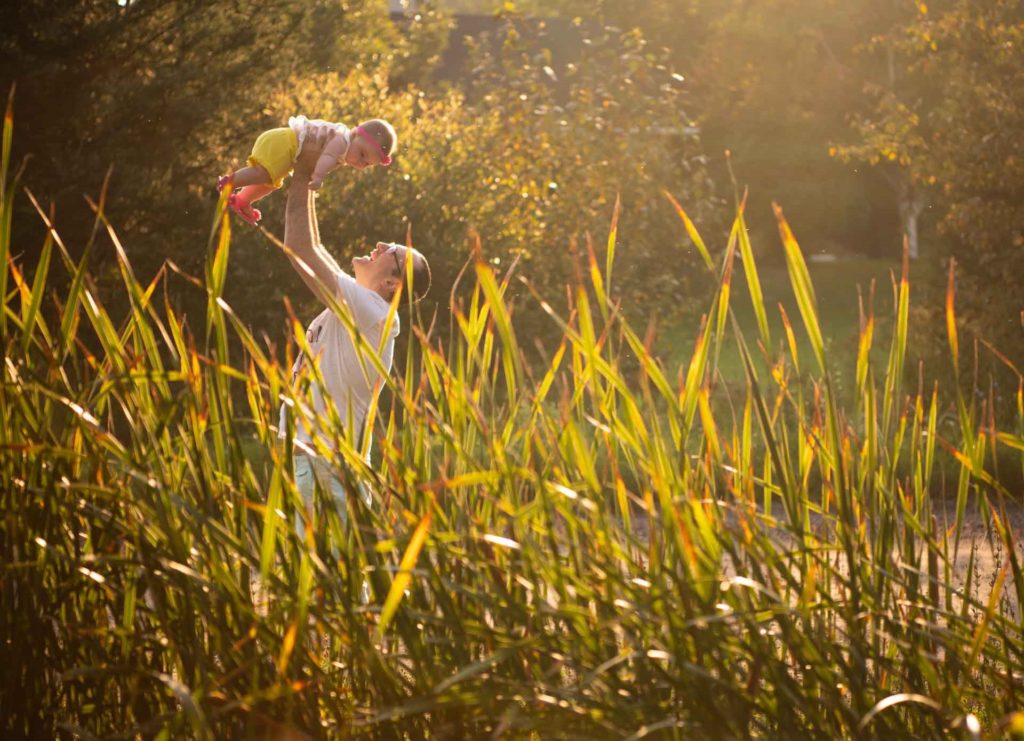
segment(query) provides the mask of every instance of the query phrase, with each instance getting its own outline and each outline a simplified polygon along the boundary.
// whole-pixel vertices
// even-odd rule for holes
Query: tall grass
[[[220,203],[203,289],[209,296],[206,324],[186,323],[160,293],[165,274],[140,284],[98,199],[95,236],[75,260],[40,207],[47,234],[31,278],[10,238],[14,198],[31,198],[9,169],[13,122],[9,108],[4,127],[0,243],[4,372],[0,401],[2,470],[0,710],[5,736],[216,738],[231,736],[526,737],[970,737],[1017,728],[1023,640],[1018,615],[1024,583],[1005,490],[989,463],[997,446],[1024,451],[1022,393],[1014,429],[995,430],[990,401],[958,388],[944,390],[956,403],[956,435],[940,434],[940,391],[903,387],[910,282],[904,265],[890,347],[872,347],[872,316],[863,323],[854,406],[838,405],[805,260],[780,210],[777,215],[802,327],[785,318],[786,341],[771,338],[741,211],[719,265],[678,203],[676,207],[719,287],[684,369],[664,368],[644,337],[624,322],[611,287],[615,225],[603,269],[592,248],[566,317],[549,312],[563,339],[544,364],[527,366],[504,295],[513,279],[479,262],[467,270],[468,299],[451,301],[451,333],[405,331],[416,364],[397,370],[375,411],[373,470],[362,462],[362,444],[337,435],[337,467],[354,491],[356,479],[373,483],[373,507],[349,496],[348,526],[327,510],[316,528],[292,526],[302,509],[290,473],[294,413],[278,441],[276,407],[304,405],[315,376],[293,391],[286,370],[253,336],[220,296],[230,272],[230,227]],[[979,570],[973,549],[957,577],[957,549],[968,549],[964,518],[977,506],[1008,559],[993,575]],[[88,270],[95,252],[111,246],[131,305],[125,318],[109,315]],[[719,347],[730,337],[741,349],[747,380],[741,394],[715,383]],[[934,509],[937,460],[946,455],[955,467],[953,519]],[[747,338],[730,313],[738,300],[753,300],[759,334]],[[731,292],[738,248],[750,291],[743,299]],[[798,332],[808,334],[814,357],[797,357]],[[876,378],[869,357],[887,353],[885,378]],[[958,352],[951,278],[949,346]]]

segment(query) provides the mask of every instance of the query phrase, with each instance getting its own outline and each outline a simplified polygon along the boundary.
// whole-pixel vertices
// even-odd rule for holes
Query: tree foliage
[[[51,20],[44,3],[29,2],[9,7],[10,23],[2,24],[4,69],[17,84],[16,107],[19,124],[16,155],[29,155],[24,182],[43,199],[54,203],[57,223],[74,243],[92,228],[92,214],[82,195],[95,199],[110,172],[105,208],[142,275],[152,275],[167,258],[194,275],[201,272],[213,210],[216,177],[247,154],[258,131],[283,122],[270,116],[267,102],[284,80],[301,78],[324,70],[344,70],[362,65],[414,76],[442,48],[434,42],[428,56],[407,41],[431,36],[425,27],[438,25],[432,16],[410,21],[404,35],[373,0],[292,2],[286,0],[214,2],[136,0],[119,6],[116,2],[64,3]],[[177,301],[202,302],[183,285],[173,284]],[[40,240],[23,234],[20,242],[36,246]]]
[[[156,2],[137,0],[124,7],[98,2],[93,13],[75,15],[69,3],[66,25],[79,33],[56,34],[51,46],[32,45],[48,38],[46,22],[26,5],[13,20],[20,31],[6,38],[3,48],[19,83],[18,119],[29,133],[18,139],[20,151],[33,154],[26,179],[31,188],[57,202],[57,222],[69,233],[92,226],[82,193],[96,197],[109,167],[113,167],[107,209],[141,274],[152,274],[168,257],[188,273],[200,273],[213,209],[215,176],[244,162],[255,135],[297,113],[351,123],[372,115],[390,118],[398,127],[399,145],[395,166],[361,173],[343,170],[328,180],[319,203],[325,242],[345,259],[378,239],[412,239],[431,259],[437,281],[435,298],[443,299],[479,235],[486,259],[505,267],[518,259],[520,271],[541,289],[562,285],[576,268],[590,238],[600,254],[618,196],[623,205],[619,256],[631,266],[618,275],[626,305],[671,314],[692,304],[688,253],[661,189],[668,189],[700,217],[711,197],[697,138],[687,131],[684,91],[668,68],[664,53],[651,49],[641,33],[594,27],[569,29],[581,51],[571,63],[552,58],[550,27],[511,15],[496,24],[493,34],[474,43],[470,70],[452,84],[440,84],[429,74],[443,47],[451,19],[425,8],[395,24],[374,2]],[[237,224],[239,240],[228,297],[246,319],[264,331],[280,324],[282,295],[306,296],[287,264],[259,234]],[[265,225],[280,234],[283,193],[265,200]],[[182,282],[175,300],[201,306],[204,299]],[[667,255],[679,262],[680,270],[661,270]]]
[[[295,110],[317,110],[328,116],[386,115],[400,131],[399,155],[392,167],[355,176],[344,172],[327,182],[318,203],[325,241],[345,256],[361,252],[378,239],[410,239],[429,256],[438,286],[431,302],[446,303],[447,290],[479,241],[483,258],[503,268],[518,260],[518,271],[546,295],[556,293],[587,258],[588,238],[602,260],[617,197],[622,203],[619,257],[628,267],[618,272],[617,291],[630,311],[675,316],[694,304],[693,256],[682,240],[678,222],[660,194],[664,188],[692,205],[697,218],[707,211],[711,189],[701,162],[700,143],[681,126],[671,127],[683,93],[656,53],[649,51],[641,35],[602,31],[583,46],[587,50],[574,62],[556,70],[544,44],[543,31],[512,17],[496,31],[499,37],[475,44],[472,88],[441,91],[410,86],[394,91],[382,71],[354,70],[346,75],[327,73],[290,81],[267,101],[273,117]],[[243,268],[265,273],[241,284],[266,297],[266,260],[260,259]],[[521,310],[537,306],[522,288],[512,289]],[[282,199],[270,208],[271,219],[279,218]],[[666,258],[673,260],[679,269],[663,270]]]
[[[829,157],[829,145],[847,133],[849,112],[858,109],[865,81],[873,79],[883,64],[873,55],[858,55],[855,50],[866,40],[889,29],[900,12],[898,4],[860,0],[851,4],[834,0],[769,0],[753,3],[742,0],[690,0],[682,3],[652,0],[638,4],[599,2],[596,15],[603,20],[627,28],[638,27],[655,42],[668,47],[672,63],[685,75],[692,94],[694,124],[699,125],[720,195],[732,198],[727,158],[741,186],[749,186],[748,222],[753,230],[774,233],[773,200],[786,206],[802,239],[811,251],[846,251],[895,256],[899,242],[894,199],[877,173],[864,168],[857,171]],[[566,12],[587,15],[586,4],[573,0],[561,0]]]
[[[1022,303],[1017,281],[1024,272],[1024,152],[1020,138],[1024,125],[1024,16],[1019,2],[995,2],[979,5],[961,3],[935,18],[923,18],[910,29],[910,40],[916,42],[915,57],[922,74],[946,92],[940,104],[927,113],[927,124],[932,133],[928,146],[918,151],[929,181],[935,183],[942,208],[940,226],[951,238],[960,267],[962,307],[977,332],[1009,348],[1020,348]]]
[[[842,243],[854,251],[896,257],[906,234],[913,252],[919,242],[926,269],[952,253],[959,262],[961,319],[1006,347],[1020,347],[1020,302],[1013,284],[1023,267],[1022,256],[1021,132],[1024,128],[1024,55],[1021,50],[1022,5],[1017,0],[916,2],[811,0],[692,0],[682,3],[653,0],[637,4],[598,2],[592,12],[606,22],[639,27],[651,38],[670,47],[671,59],[691,81],[705,146],[713,157],[730,148],[738,178],[752,187],[750,222],[753,228],[767,224],[767,200],[780,200],[792,216],[803,244],[812,251]],[[935,311],[942,312],[946,273],[938,269],[933,277]],[[565,13],[585,14],[587,6],[574,0],[559,1]],[[713,159],[712,175],[722,173]]]
[[[867,87],[871,104],[853,121],[860,140],[839,150],[840,155],[899,171],[902,179],[931,202],[937,227],[948,243],[943,252],[957,257],[960,290],[958,296],[961,318],[979,336],[993,340],[1009,351],[1019,353],[1022,305],[1015,285],[1024,267],[1024,160],[1020,134],[1024,127],[1024,13],[1019,2],[966,3],[956,0],[929,5],[919,3],[914,14],[887,34],[871,40],[874,46],[887,49],[891,70],[888,83]],[[935,315],[942,301],[933,301]]]

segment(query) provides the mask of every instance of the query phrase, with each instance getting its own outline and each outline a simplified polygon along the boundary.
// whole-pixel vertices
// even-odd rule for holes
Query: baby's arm
[[[326,144],[317,162],[309,184],[310,190],[318,190],[322,184],[324,178],[342,162],[348,148],[348,142],[345,136],[336,135]]]

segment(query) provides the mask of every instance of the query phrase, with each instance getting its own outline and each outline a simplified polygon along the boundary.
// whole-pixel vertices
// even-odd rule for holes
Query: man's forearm
[[[331,256],[319,243],[319,235],[312,192],[307,189],[300,178],[294,178],[288,190],[286,208],[284,242],[291,252],[287,255],[293,266],[313,293],[323,302],[324,298],[321,292],[325,286],[330,288],[334,285],[339,268]]]
[[[329,259],[330,256],[323,248],[320,237],[318,220],[316,212],[316,201],[317,197],[314,192],[307,191],[309,194],[308,200],[309,220],[311,233],[314,249],[318,249],[326,254]],[[330,261],[333,263],[333,259]]]
[[[303,258],[313,250],[316,238],[313,223],[315,213],[312,209],[310,192],[304,186],[296,187],[294,179],[287,192],[284,238],[285,243],[296,255]]]

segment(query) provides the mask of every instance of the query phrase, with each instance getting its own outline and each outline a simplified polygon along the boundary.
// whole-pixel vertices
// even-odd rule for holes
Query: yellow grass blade
[[[726,321],[728,317],[730,301],[736,242],[735,238],[731,238],[728,246],[723,268],[723,273],[718,296],[717,316],[714,339],[715,343],[715,352],[712,373],[717,369],[724,331]],[[733,235],[737,232],[734,228]]]
[[[598,263],[594,249],[593,242],[588,233],[586,241],[587,250],[588,270],[602,316],[606,322],[608,318],[608,310],[607,291]]]
[[[955,279],[955,258],[950,258],[945,310],[947,330],[951,355],[953,362],[955,376],[959,377],[958,346],[957,328],[956,325],[954,303]]]
[[[773,207],[784,247],[790,279],[812,348],[821,371],[826,373],[826,366],[824,350],[824,343],[819,324],[816,299],[808,271],[799,246],[779,205],[773,202]]]
[[[870,355],[873,340],[874,322],[873,307],[869,301],[869,309],[867,317],[863,322],[859,335],[856,365],[856,386],[859,393],[863,392],[868,374]]]
[[[721,450],[721,444],[719,440],[718,432],[710,402],[708,389],[705,386],[698,395],[698,406],[704,432],[705,439],[708,445],[708,449],[712,456],[712,460],[716,463],[722,459]]]
[[[897,296],[896,317],[885,384],[883,400],[883,430],[889,431],[894,417],[894,411],[900,397],[907,339],[907,331],[909,311],[909,269],[908,244],[905,237],[904,244],[901,276]]]
[[[662,190],[663,194],[672,205],[682,222],[686,231],[694,245],[695,245],[709,270],[714,271],[714,263],[704,242],[693,223],[682,207],[671,194],[666,190]]]
[[[701,331],[697,338],[694,350],[687,372],[684,386],[679,395],[679,405],[683,412],[684,422],[684,435],[688,435],[696,411],[698,395],[702,386],[704,376],[707,366],[707,358],[711,326],[705,316],[702,320]]]
[[[416,528],[401,560],[398,571],[386,597],[381,613],[378,631],[381,635],[386,631],[411,580],[412,570],[428,535],[433,512],[429,509]]]
[[[788,345],[795,370],[799,374],[800,370],[798,348],[793,330],[792,325],[783,305],[779,302],[778,307],[785,332]]]
[[[281,651],[278,658],[277,667],[279,673],[283,674],[287,666],[294,649],[297,637],[298,629],[298,621],[291,623],[288,628],[283,639]]]
[[[739,244],[745,277],[762,341],[765,348],[771,348],[771,338],[767,315],[765,308],[763,294],[753,253],[744,217],[747,196],[745,192],[737,213]]]
[[[486,303],[492,315],[502,343],[501,350],[509,399],[514,401],[516,393],[516,379],[520,374],[521,370],[515,337],[511,319],[503,299],[503,291],[499,287],[491,270],[486,264],[481,262],[476,264],[476,272],[480,286],[486,298]]]
[[[616,247],[618,223],[620,215],[621,205],[621,197],[617,193],[607,245],[606,266],[605,278],[609,295],[611,290],[612,280],[612,274]]]

